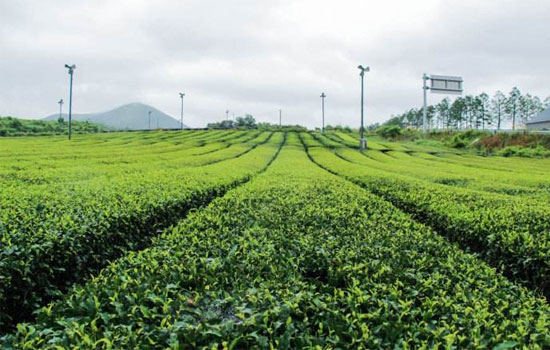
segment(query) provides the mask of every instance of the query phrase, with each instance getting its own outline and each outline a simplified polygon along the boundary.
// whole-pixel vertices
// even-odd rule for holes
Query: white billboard
[[[455,94],[462,94],[463,89],[462,86],[463,81],[461,77],[451,76],[433,75],[429,76],[431,83],[430,89],[432,93]]]

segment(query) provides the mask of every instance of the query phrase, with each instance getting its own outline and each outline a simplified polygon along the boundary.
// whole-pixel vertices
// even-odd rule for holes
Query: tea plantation
[[[326,134],[303,132],[235,131],[228,130],[113,133],[76,136],[71,142],[60,136],[0,138],[0,349],[505,349],[550,349],[550,160],[472,156],[454,150],[409,143],[371,142],[367,151],[359,151],[357,135],[340,132]]]

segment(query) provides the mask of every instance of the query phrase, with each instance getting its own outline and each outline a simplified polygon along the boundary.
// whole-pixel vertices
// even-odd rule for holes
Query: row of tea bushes
[[[331,151],[321,147],[309,147],[309,153],[314,161],[324,168],[348,179],[389,201],[404,211],[411,214],[418,220],[429,225],[446,237],[473,251],[490,264],[502,271],[512,279],[523,282],[549,296],[550,292],[550,221],[547,216],[550,211],[550,204],[528,198],[503,195],[449,186],[428,182],[399,174],[348,162],[337,156]]]

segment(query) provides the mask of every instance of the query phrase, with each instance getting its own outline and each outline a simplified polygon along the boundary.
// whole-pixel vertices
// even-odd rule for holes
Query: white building
[[[550,108],[540,113],[534,118],[531,120],[525,123],[527,129],[530,130],[546,130],[550,131]]]

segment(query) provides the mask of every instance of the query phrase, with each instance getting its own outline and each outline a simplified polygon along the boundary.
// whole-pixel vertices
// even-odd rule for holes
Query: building
[[[534,118],[531,120],[525,123],[527,129],[530,130],[546,130],[550,131],[550,108],[540,113]]]

